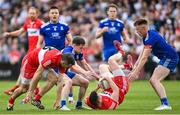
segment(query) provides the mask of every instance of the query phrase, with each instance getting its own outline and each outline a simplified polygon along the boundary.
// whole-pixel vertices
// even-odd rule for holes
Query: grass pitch
[[[72,109],[71,111],[67,111],[53,110],[53,104],[55,99],[56,91],[56,86],[52,89],[42,98],[42,102],[45,106],[45,110],[39,110],[35,107],[29,104],[20,104],[21,98],[22,100],[25,95],[23,95],[16,100],[14,108],[14,111],[6,111],[6,108],[9,97],[3,93],[3,90],[8,88],[14,85],[16,83],[13,81],[0,81],[0,114],[72,114],[123,114],[173,114],[180,114],[180,81],[165,81],[163,82],[164,86],[165,86],[169,101],[173,109],[174,110],[168,111],[154,111],[153,109],[158,106],[160,105],[160,101],[158,97],[156,95],[148,81],[140,81],[132,82],[128,93],[125,98],[123,103],[119,106],[117,110],[105,110],[107,111],[101,110],[74,110],[74,105],[72,105],[68,104],[68,107]],[[88,89],[87,94],[95,88],[96,84],[95,82],[91,82]],[[73,88],[74,95],[74,99],[75,98],[77,97],[78,87]],[[44,82],[40,82],[41,86],[45,83]]]

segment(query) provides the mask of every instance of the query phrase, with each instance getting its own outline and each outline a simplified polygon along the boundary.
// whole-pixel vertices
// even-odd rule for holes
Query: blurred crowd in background
[[[102,62],[101,52],[102,46],[102,39],[95,40],[95,33],[98,27],[99,21],[104,18],[107,17],[106,13],[106,9],[111,2],[119,6],[118,18],[124,22],[125,26],[128,31],[130,39],[130,43],[122,45],[125,50],[133,55],[134,62],[135,62],[142,48],[141,40],[136,35],[134,31],[133,22],[137,19],[141,17],[147,18],[150,23],[150,29],[154,29],[160,32],[166,39],[170,44],[176,48],[180,55],[180,1],[176,0],[22,0],[0,0],[0,58],[0,62],[5,62],[13,64],[20,63],[21,60],[26,53],[27,49],[27,38],[26,34],[17,37],[13,37],[3,38],[2,33],[8,31],[13,31],[20,28],[23,24],[27,16],[29,7],[34,6],[39,9],[39,18],[46,22],[48,21],[48,9],[53,5],[58,7],[61,12],[60,21],[67,23],[70,26],[73,36],[79,35],[86,38],[86,48],[84,49],[85,57],[90,63],[94,66],[98,65],[98,63]],[[151,73],[153,68],[155,67],[158,60],[152,56],[146,64],[142,73],[143,78],[148,77]],[[180,62],[174,74],[170,75],[172,79],[179,79],[180,75],[179,70],[180,72]]]

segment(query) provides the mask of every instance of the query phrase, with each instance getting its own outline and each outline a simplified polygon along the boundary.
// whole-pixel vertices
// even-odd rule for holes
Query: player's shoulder
[[[123,21],[119,19],[115,19],[115,21],[119,23],[124,24],[124,22]]]
[[[62,51],[62,53],[66,53],[69,52],[70,53],[71,52],[72,54],[73,48],[72,46],[66,46]]]
[[[100,23],[104,23],[109,21],[109,19],[107,18],[103,19],[100,21]]]
[[[47,27],[50,23],[51,22],[47,22],[45,23],[40,27],[43,28]]]
[[[59,24],[64,26],[68,26],[68,24],[64,22],[59,21]]]
[[[38,17],[36,21],[39,23],[45,24],[43,23],[45,22],[40,19]]]

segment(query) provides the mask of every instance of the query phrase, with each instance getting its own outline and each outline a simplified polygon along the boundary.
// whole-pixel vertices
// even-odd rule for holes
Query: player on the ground
[[[133,71],[129,74],[130,80],[134,80],[134,79],[138,78],[139,73],[142,68],[146,62],[151,52],[160,59],[160,61],[154,71],[150,79],[150,82],[155,91],[159,97],[161,102],[161,105],[153,110],[170,110],[172,109],[168,102],[164,86],[162,85],[160,81],[164,79],[170,72],[173,72],[178,62],[179,58],[177,53],[173,47],[169,45],[166,41],[157,31],[153,30],[149,30],[148,25],[148,21],[145,19],[139,19],[133,23],[137,32],[142,38],[144,46],[143,50],[139,56],[139,57],[134,66]]]
[[[39,30],[42,24],[43,24],[43,20],[42,22],[38,17],[37,19],[38,15],[38,9],[37,9],[34,7],[30,7],[28,12],[28,16],[23,26],[18,30],[11,32],[5,32],[4,35],[5,37],[10,36],[18,36],[23,33],[26,32],[27,32],[28,42],[28,50],[27,54],[28,53],[36,48],[38,40],[39,34]],[[20,77],[18,77],[18,81],[17,81],[16,85],[9,89],[4,91],[5,94],[10,95],[12,94],[15,89],[19,87],[20,83]]]
[[[67,71],[66,74],[68,76],[67,80],[72,81],[72,85],[69,87],[74,86],[80,86],[80,88],[76,105],[76,109],[80,109],[83,108],[82,104],[82,100],[86,92],[86,90],[88,86],[90,80],[100,79],[99,78],[99,77],[94,71],[91,67],[86,61],[83,56],[82,50],[85,44],[85,41],[82,37],[78,36],[73,39],[72,46],[68,46],[63,49],[62,52],[64,54],[68,53],[72,54],[76,62],[76,64],[71,67],[70,70]],[[70,110],[66,105],[66,100],[67,94],[61,97],[60,111],[61,110]],[[54,106],[56,106],[56,108],[59,106],[60,96],[57,96],[57,98]],[[62,93],[65,93],[70,92],[66,90],[66,92],[62,91]],[[58,93],[59,95],[61,94],[59,93]]]
[[[125,41],[127,42],[129,41],[129,37],[124,27],[124,23],[120,20],[117,17],[118,11],[118,7],[114,4],[110,4],[107,10],[107,13],[108,17],[100,21],[98,30],[97,30],[96,34],[96,38],[98,38],[102,36],[103,38],[103,57],[104,61],[108,62],[109,57],[118,52],[114,46],[113,41],[116,40],[120,42],[121,44],[123,40],[122,41],[122,36],[123,36]]]
[[[122,69],[119,65],[119,61],[123,59],[122,58],[123,54],[119,53],[117,53],[110,57],[110,58],[108,62],[109,65],[105,64],[101,64],[99,67],[100,72],[100,76],[107,81],[110,87],[110,88],[105,90],[101,93],[97,93],[98,88],[96,90],[91,92],[89,96],[86,98],[85,103],[90,107],[94,109],[101,109],[105,110],[110,109],[116,109],[123,101],[125,96],[128,91],[129,87],[129,82],[128,78],[125,74]],[[132,62],[132,58],[129,54],[128,56],[128,61],[130,65],[128,66],[130,67]]]
[[[29,92],[31,96],[33,95],[38,82],[41,78],[44,73],[45,75],[47,80],[46,84],[48,84],[47,87],[43,87],[43,89],[45,89],[43,93],[44,94],[52,88],[57,81],[58,79],[56,74],[52,68],[58,68],[60,72],[59,75],[62,77],[67,68],[68,68],[75,64],[74,58],[73,58],[71,54],[63,54],[59,51],[56,49],[52,47],[45,47],[42,49],[39,48],[34,50],[29,53],[23,58],[21,70],[20,74],[21,78],[21,83],[20,87],[15,90],[11,96],[9,100],[7,110],[13,110],[13,108],[14,102],[17,97],[23,93],[25,93],[28,89],[30,86]],[[42,107],[40,100],[38,103],[38,107],[41,109],[44,109],[43,105]],[[35,80],[36,79],[38,80],[36,83]]]

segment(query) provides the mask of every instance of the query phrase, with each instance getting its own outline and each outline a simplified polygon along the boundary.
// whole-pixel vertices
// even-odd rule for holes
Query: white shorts
[[[22,76],[21,77],[21,83],[25,85],[29,85],[32,79],[28,79]]]

